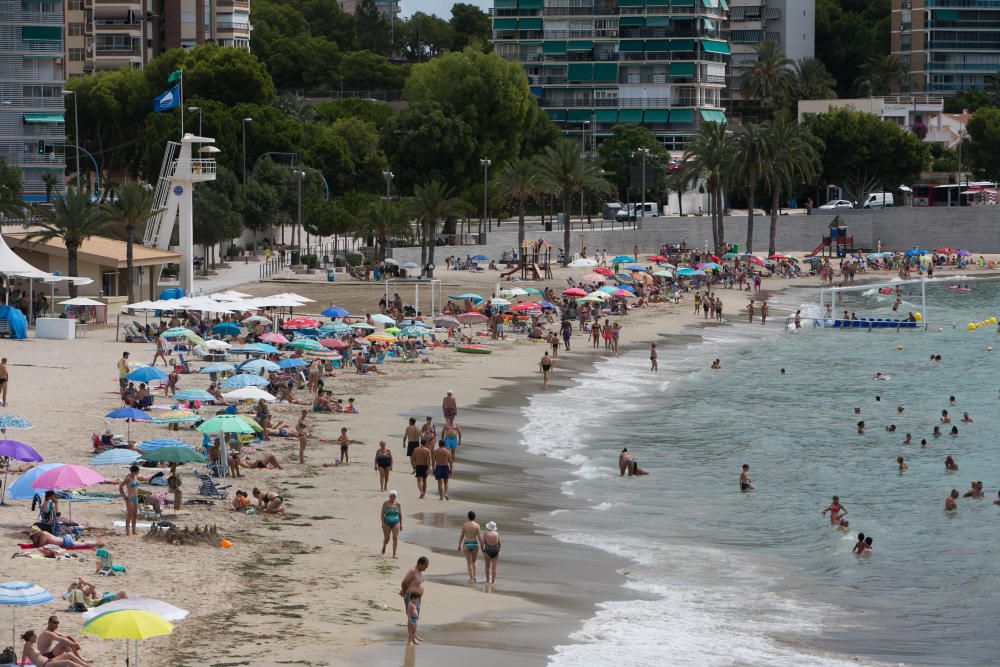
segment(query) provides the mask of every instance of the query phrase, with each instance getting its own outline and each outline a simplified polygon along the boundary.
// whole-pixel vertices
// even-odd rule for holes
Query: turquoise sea
[[[613,665],[855,665],[859,664],[984,665],[1000,663],[1000,531],[998,429],[1000,425],[1000,381],[995,375],[1000,353],[1000,336],[993,325],[969,333],[964,324],[999,314],[1000,280],[961,280],[974,286],[968,294],[949,291],[947,280],[927,283],[928,329],[902,332],[805,328],[798,332],[736,320],[729,326],[704,330],[696,343],[660,344],[660,374],[650,373],[645,349],[599,363],[578,385],[559,393],[532,398],[522,439],[529,450],[568,461],[574,472],[562,491],[590,508],[532,517],[568,544],[585,544],[632,559],[626,582],[638,599],[597,604],[594,615],[549,658],[553,666]],[[838,308],[876,317],[891,317],[891,298],[871,291],[838,299]],[[794,289],[776,299],[786,308],[818,316],[818,293]],[[835,532],[820,512],[836,493],[849,511],[850,533]],[[953,487],[964,493],[973,479],[985,482],[986,500],[960,499],[957,513],[945,513],[944,500]],[[651,476],[631,479],[618,477],[617,454],[626,445]],[[858,531],[874,537],[874,554],[864,558],[850,554]],[[952,414],[960,435],[931,436],[944,408]],[[737,482],[742,463],[748,463],[756,492],[740,494]],[[919,286],[907,286],[902,312],[919,310]],[[954,456],[961,470],[946,473],[943,459]],[[905,455],[910,470],[898,473],[896,456]],[[721,372],[707,369],[716,356],[723,360]],[[864,436],[855,431],[860,418],[868,424]],[[887,382],[872,379],[878,370],[891,377]],[[957,422],[968,411],[976,423]],[[909,431],[916,445],[901,444]]]

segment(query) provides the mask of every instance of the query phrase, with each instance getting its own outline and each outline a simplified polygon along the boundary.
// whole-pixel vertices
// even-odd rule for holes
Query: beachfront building
[[[207,42],[246,50],[250,49],[250,0],[65,0],[66,8],[65,30],[66,34],[66,78],[122,67],[141,68],[155,57],[172,48],[191,48]]]
[[[0,0],[0,158],[22,170],[22,196],[29,201],[44,201],[46,195],[45,174],[53,174],[57,179],[53,192],[58,193],[64,190],[65,117],[63,94],[63,3],[38,0]]]
[[[993,0],[893,0],[891,18],[891,51],[908,70],[909,76],[902,86],[902,92],[923,92],[947,95],[970,89],[986,88],[987,78],[1000,71],[1000,4]]]
[[[498,55],[523,65],[532,91],[549,117],[568,135],[577,137],[587,150],[599,143],[617,123],[637,123],[649,128],[669,150],[680,151],[701,122],[724,122],[723,97],[730,46],[723,36],[729,8],[726,0],[493,0],[493,42]]]

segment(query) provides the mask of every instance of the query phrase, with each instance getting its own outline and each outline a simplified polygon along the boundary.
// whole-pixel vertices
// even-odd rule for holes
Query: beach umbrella
[[[620,263],[635,262],[636,260],[635,258],[629,255],[619,255],[614,257],[611,261],[614,263]]]
[[[257,315],[256,315],[245,318],[245,319],[241,321],[245,324],[254,324],[259,323],[266,324],[272,322],[269,318]]]
[[[674,270],[664,269],[664,270],[660,270],[653,273],[654,277],[655,276],[666,278],[674,278]]]
[[[269,380],[258,375],[252,374],[238,374],[230,377],[222,381],[219,386],[223,389],[237,389],[249,386],[264,386],[270,384]]]
[[[541,305],[530,302],[523,302],[513,305],[510,310],[513,312],[522,312],[537,311],[542,309]]]
[[[413,262],[406,262],[401,265],[401,268],[407,269],[408,270],[415,269],[419,268],[419,265]]]
[[[251,434],[255,432],[259,432],[263,430],[256,421],[244,415],[224,415],[217,415],[196,427],[196,430],[203,433],[224,433]]]
[[[289,342],[287,338],[283,335],[279,333],[272,332],[268,332],[261,335],[259,339],[267,343],[278,344],[284,344]]]
[[[330,322],[332,323],[327,323],[320,327],[320,332],[327,333],[336,333],[350,331],[354,328],[351,325],[340,322]],[[387,318],[390,324],[394,324],[391,318]]]
[[[137,445],[137,449],[143,452],[152,451],[164,447],[189,447],[191,446],[179,440],[167,438],[160,439],[154,439],[142,442]]]
[[[569,263],[568,266],[572,268],[588,268],[596,266],[597,262],[595,260],[588,258],[578,258]]]
[[[561,293],[565,296],[586,296],[587,292],[581,288],[574,287],[572,288],[568,288]]]
[[[177,392],[176,393],[173,398],[177,400],[188,401],[212,401],[216,398],[211,394],[204,390],[198,389],[184,389]]]
[[[396,336],[402,329],[399,327],[394,326],[383,329],[385,334]]]
[[[698,264],[697,268],[703,270],[721,270],[722,266],[720,264],[713,262],[706,262]]]
[[[0,433],[4,433],[9,429],[30,429],[34,427],[31,422],[24,418],[16,415],[6,414],[0,414]]]
[[[6,496],[13,500],[30,500],[36,495],[36,491],[31,485],[38,476],[49,470],[63,465],[59,463],[42,463],[22,474],[7,488]]]
[[[273,362],[263,359],[255,359],[243,363],[237,368],[241,372],[249,372],[259,374],[262,370],[269,373],[272,372],[276,372],[280,370],[280,366]]]
[[[421,321],[413,319],[407,319],[400,322],[397,326],[401,327],[412,326],[416,326],[427,327],[428,325]]]
[[[265,343],[255,343],[244,346],[247,348],[263,354],[279,354],[280,352],[277,348],[272,345]]]
[[[481,254],[478,254],[473,256],[469,259],[476,261],[486,261],[490,258],[486,256]]]
[[[402,337],[417,337],[432,336],[434,333],[425,327],[411,326],[402,330],[399,335]]]
[[[315,328],[319,327],[321,323],[317,320],[310,318],[300,316],[287,321],[284,324],[284,328],[289,329]]]
[[[335,338],[326,338],[319,341],[322,346],[328,349],[337,350],[344,349],[349,347],[347,343]],[[310,351],[314,352],[317,350],[312,350]]]
[[[593,273],[594,273],[610,277],[614,275],[612,269],[605,267],[597,267],[593,269]]]
[[[723,255],[722,254],[722,258],[727,260],[734,259],[738,257],[738,254],[733,252],[728,252]]]
[[[173,625],[163,617],[145,610],[124,609],[116,611],[109,611],[98,615],[84,623],[81,632],[105,639],[123,639],[136,641],[136,666],[139,662],[138,655],[138,641],[150,637],[171,634],[173,630]]]
[[[109,602],[83,613],[82,617],[85,622],[103,614],[123,610],[137,610],[146,611],[158,615],[171,622],[182,620],[188,616],[189,612],[166,602],[154,599],[135,596]]]
[[[443,315],[434,318],[434,325],[447,328],[460,326],[460,322],[453,316]]]
[[[343,308],[335,306],[331,306],[321,311],[321,315],[332,318],[339,317],[346,317],[350,315],[349,311]]]
[[[208,460],[206,456],[192,448],[187,446],[164,446],[150,451],[143,454],[142,457],[145,461],[150,462],[185,463],[194,462],[205,462]]]
[[[308,338],[297,338],[287,345],[289,348],[301,350],[309,350],[322,348],[322,345],[316,340]]]
[[[931,253],[927,250],[923,249],[913,249],[905,251],[904,256],[913,256],[926,255]]]
[[[128,373],[125,377],[126,379],[135,382],[148,383],[154,381],[160,381],[167,378],[168,374],[164,371],[154,367],[145,366]]]
[[[231,344],[226,341],[215,339],[205,341],[203,347],[214,352],[225,352],[231,349]]]
[[[127,439],[130,439],[130,425],[132,421],[149,421],[153,418],[146,412],[132,408],[128,407],[115,410],[106,414],[105,417],[112,419],[125,419],[127,424]]]
[[[171,410],[163,411],[156,415],[150,423],[157,424],[193,423],[202,420],[201,416],[191,410],[181,409]]]
[[[635,294],[627,290],[623,289],[619,289],[613,293],[613,296],[623,298],[634,298]]]
[[[116,448],[107,450],[91,458],[89,464],[93,466],[124,465],[131,465],[141,458],[140,453],[130,449]]]
[[[697,275],[697,270],[687,267],[683,267],[676,271],[676,275],[685,277],[690,276]]]
[[[339,354],[331,350],[323,349],[319,349],[317,350],[309,350],[303,353],[303,357],[310,359],[317,359],[326,362],[339,358]]]
[[[778,260],[787,259],[787,258],[788,257],[783,254],[779,253],[775,253],[768,255],[768,259],[774,260]]]
[[[653,255],[648,258],[648,261],[658,262],[657,263],[661,262],[670,261],[665,257],[661,255]]]
[[[602,299],[595,295],[591,295],[584,297],[576,300],[577,303],[598,303],[602,302]]]
[[[295,358],[281,359],[277,364],[280,369],[286,369],[293,368],[304,367],[309,364],[301,359]]]
[[[240,334],[241,329],[237,324],[229,322],[223,322],[212,327],[212,331],[217,334],[235,336]]]
[[[484,300],[483,296],[473,293],[466,293],[454,296],[449,296],[448,299],[455,300],[464,300],[468,299],[474,302],[480,302]]]
[[[55,599],[53,595],[40,586],[26,582],[16,581],[10,581],[0,584],[0,605],[12,606],[12,639],[11,646],[16,645],[14,637],[16,625],[16,606],[34,606],[46,603]]]
[[[248,386],[223,394],[223,398],[228,401],[236,401],[253,400],[251,401],[263,400],[267,402],[273,402],[277,400],[275,396],[255,386]]]
[[[963,250],[960,250],[956,253],[958,256],[967,257],[972,255],[972,253],[966,250],[962,249]]]
[[[616,286],[603,286],[593,293],[601,293],[612,294],[620,288]]]
[[[43,459],[39,453],[31,447],[18,441],[10,440],[0,440],[0,457],[25,462],[41,462]],[[4,496],[3,489],[7,489],[7,483],[9,466],[5,466],[3,488],[0,490],[0,504],[4,504]]]
[[[509,306],[512,304],[509,300],[498,297],[495,297],[490,300],[490,302],[492,305],[504,308]]]
[[[31,484],[32,488],[48,490],[75,489],[106,481],[103,476],[87,467],[73,464],[63,464],[47,470],[33,480]]]
[[[606,277],[603,275],[595,273],[587,274],[580,278],[580,282],[595,283],[601,283],[606,281]]]
[[[382,324],[393,325],[395,324],[395,320],[387,315],[379,313],[371,316],[371,320],[378,323]]]
[[[371,334],[365,337],[365,339],[371,342],[382,342],[387,343],[396,342],[397,338],[387,332],[382,332]]]
[[[469,325],[477,323],[484,323],[490,319],[480,313],[464,313],[458,315],[457,319],[463,324]]]
[[[194,332],[186,328],[178,327],[176,328],[170,329],[160,334],[161,337],[168,338],[185,338],[195,345],[201,345],[205,343],[204,339],[199,336]]]
[[[230,372],[235,370],[235,368],[232,364],[226,363],[213,363],[199,369],[199,373],[206,374],[226,372]]]
[[[368,331],[375,331],[375,327],[369,324],[362,322],[360,322],[355,324],[351,325],[351,329],[355,330]]]
[[[639,271],[644,272],[648,270],[645,266],[638,264],[629,264],[622,268],[627,271]]]
[[[532,293],[526,289],[519,287],[515,287],[510,289],[502,291],[501,294],[510,297],[527,296]]]

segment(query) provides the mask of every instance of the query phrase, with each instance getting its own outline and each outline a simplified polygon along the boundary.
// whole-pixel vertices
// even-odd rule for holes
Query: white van
[[[877,193],[870,193],[864,202],[863,209],[880,208],[894,207],[894,198],[892,193],[884,192]]]
[[[634,221],[639,217],[659,217],[659,205],[655,202],[644,202],[646,203],[629,204],[618,210],[615,217],[617,221]]]

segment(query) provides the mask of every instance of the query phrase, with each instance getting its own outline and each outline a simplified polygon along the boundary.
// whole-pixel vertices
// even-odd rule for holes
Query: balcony
[[[142,55],[138,46],[112,45],[95,45],[95,51],[98,56],[107,57],[129,57]]]
[[[142,23],[137,21],[131,21],[127,19],[94,19],[94,26],[95,31],[102,34],[113,33],[126,33],[141,32],[142,28]]]
[[[0,10],[0,21],[31,24],[61,25],[63,22],[63,17],[61,13],[53,12],[40,12],[22,11],[18,8],[9,8],[5,5]]]
[[[216,7],[219,10],[241,10],[250,11],[250,5],[249,0],[218,0]]]

